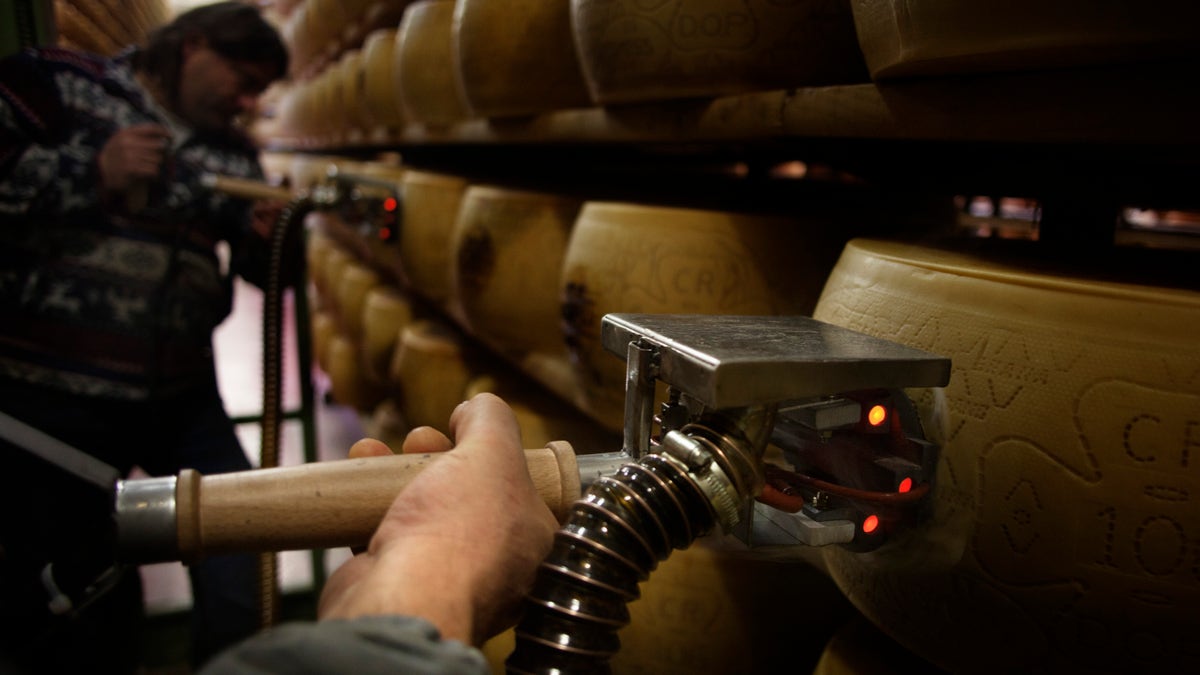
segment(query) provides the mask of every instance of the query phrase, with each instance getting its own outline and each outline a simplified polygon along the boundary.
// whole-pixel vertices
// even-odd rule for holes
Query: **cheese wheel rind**
[[[952,359],[951,381],[945,389],[912,391],[930,438],[941,446],[928,520],[913,532],[867,555],[829,547],[824,554],[831,575],[866,616],[919,656],[950,672],[1183,672],[1194,658],[1186,646],[1200,627],[1200,580],[1195,573],[1194,541],[1200,534],[1200,469],[1193,454],[1200,435],[1200,294],[1193,291],[1093,280],[1083,276],[1030,271],[1031,267],[940,249],[858,239],[847,246],[813,314],[818,319],[927,350]]]

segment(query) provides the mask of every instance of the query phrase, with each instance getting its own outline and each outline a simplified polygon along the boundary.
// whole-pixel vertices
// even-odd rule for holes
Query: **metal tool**
[[[590,488],[575,505],[540,571],[523,618],[516,630],[517,646],[505,665],[510,673],[604,673],[619,647],[618,630],[630,621],[625,604],[638,597],[638,586],[669,553],[716,529],[739,536],[750,546],[844,545],[867,549],[881,545],[889,534],[915,523],[928,490],[937,449],[920,439],[919,424],[901,388],[945,386],[951,367],[947,359],[804,317],[612,314],[603,318],[601,338],[607,350],[626,357],[626,399],[623,450],[606,461],[622,463],[614,474],[584,477]],[[779,466],[764,459],[773,440],[784,460]],[[667,384],[667,398],[655,415],[657,382]]]

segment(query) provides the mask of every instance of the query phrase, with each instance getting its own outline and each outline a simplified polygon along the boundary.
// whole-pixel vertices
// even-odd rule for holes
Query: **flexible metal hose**
[[[282,412],[283,314],[283,293],[287,283],[283,276],[288,244],[297,234],[298,229],[315,204],[309,196],[303,195],[293,199],[282,210],[272,230],[270,242],[270,260],[264,295],[262,335],[263,397],[261,427],[261,468],[271,468],[278,465]],[[260,554],[259,576],[260,592],[260,624],[265,628],[275,624],[278,615],[277,558],[274,553]],[[304,283],[302,269],[297,272],[297,283]],[[302,265],[304,256],[297,256]]]
[[[516,630],[516,648],[505,664],[509,674],[530,675],[610,673],[609,660],[620,649],[617,631],[631,621],[625,604],[639,597],[638,585],[675,549],[684,549],[719,523],[726,532],[736,525],[742,505],[762,488],[761,458],[775,409],[755,408],[732,420],[726,414],[667,433],[657,451],[621,467],[614,475],[599,478],[573,506],[566,524],[556,535],[552,551],[541,566],[524,615]]]

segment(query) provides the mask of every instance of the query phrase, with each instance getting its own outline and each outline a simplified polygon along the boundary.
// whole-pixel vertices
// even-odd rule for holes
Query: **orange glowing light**
[[[913,481],[911,477],[907,477],[901,481],[898,487],[898,492],[902,493],[906,493],[911,491],[913,486]]]
[[[877,530],[879,525],[879,518],[875,515],[870,515],[862,522],[862,529],[865,534],[870,534]]]
[[[882,405],[876,405],[871,407],[866,418],[871,426],[880,426],[887,419],[887,409]]]
[[[384,210],[390,212],[395,211],[398,207],[398,203],[396,199],[391,197],[384,199],[383,206]]]

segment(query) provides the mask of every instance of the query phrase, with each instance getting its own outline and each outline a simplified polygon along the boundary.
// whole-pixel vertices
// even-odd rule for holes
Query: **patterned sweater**
[[[250,203],[207,191],[198,184],[201,173],[214,172],[243,177],[261,177],[256,151],[246,138],[198,133],[182,126],[158,106],[134,78],[127,53],[111,60],[55,49],[29,50],[0,62],[0,378],[34,383],[85,395],[139,400],[183,387],[211,374],[211,333],[230,311],[233,273],[262,285],[268,246],[250,227]],[[98,188],[97,154],[116,129],[140,123],[158,123],[172,130],[172,145],[160,180],[151,185],[145,207],[130,215],[124,206],[102,203]],[[219,255],[218,242],[228,242],[229,256]]]

